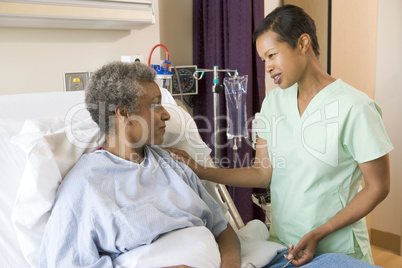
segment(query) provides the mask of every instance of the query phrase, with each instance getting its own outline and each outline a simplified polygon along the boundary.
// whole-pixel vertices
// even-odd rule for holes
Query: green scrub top
[[[278,88],[268,93],[262,104],[261,117],[257,126],[258,136],[267,141],[269,155],[273,169],[271,184],[271,204],[272,222],[270,230],[271,240],[296,245],[305,234],[328,221],[349,203],[361,188],[362,174],[358,164],[379,158],[393,149],[382,122],[381,110],[377,104],[366,95],[339,79],[320,91],[311,101],[300,118],[297,101],[298,89],[297,83],[288,89]],[[370,253],[370,246],[366,223],[364,218],[322,239],[316,248],[317,253],[337,252],[351,255],[356,254],[355,245],[356,241],[363,255]]]

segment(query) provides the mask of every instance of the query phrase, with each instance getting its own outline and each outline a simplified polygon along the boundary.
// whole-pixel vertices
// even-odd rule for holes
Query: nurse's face
[[[265,64],[265,70],[279,87],[283,89],[290,87],[302,78],[304,67],[305,67],[299,47],[293,48],[286,43],[278,41],[279,35],[272,31],[267,31],[256,40],[256,48],[260,57]]]
[[[158,85],[154,82],[143,82],[142,85],[145,90],[145,94],[140,97],[139,101],[140,109],[137,114],[130,116],[129,120],[132,124],[126,125],[126,137],[130,143],[139,145],[140,146],[146,144],[161,144],[164,139],[164,135],[166,127],[165,121],[170,120],[170,115],[161,104],[161,93]]]

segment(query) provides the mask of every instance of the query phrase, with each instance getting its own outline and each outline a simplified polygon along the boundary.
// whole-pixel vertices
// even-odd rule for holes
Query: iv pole
[[[215,164],[218,168],[220,164],[220,152],[218,148],[218,144],[220,144],[220,131],[219,120],[217,120],[220,114],[219,103],[219,94],[223,92],[224,88],[223,84],[219,84],[218,72],[226,72],[230,76],[234,75],[234,78],[238,76],[237,70],[223,69],[218,69],[218,66],[214,66],[214,69],[203,69],[197,70],[193,73],[193,77],[197,80],[201,80],[205,72],[213,72],[213,83],[212,90],[213,94],[214,114],[214,146]],[[231,198],[225,185],[221,184],[217,184],[218,190],[229,208],[229,212],[233,218],[238,229],[240,229],[245,226],[243,220],[239,217],[239,213]],[[201,72],[200,76],[197,75]]]
[[[226,72],[230,76],[234,75],[234,78],[238,76],[237,70],[225,69],[218,69],[218,66],[214,66],[214,69],[198,69],[194,72],[193,77],[197,80],[201,80],[205,72],[213,72],[213,83],[212,90],[213,94],[214,116],[214,145],[215,165],[219,167],[220,163],[221,155],[218,146],[221,140],[220,135],[220,127],[218,118],[220,114],[219,100],[220,98],[219,94],[223,92],[224,86],[219,83],[219,79],[218,72]],[[199,77],[198,73],[201,73]]]

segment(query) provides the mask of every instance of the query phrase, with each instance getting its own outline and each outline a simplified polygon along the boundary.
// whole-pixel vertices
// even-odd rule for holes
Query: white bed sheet
[[[210,268],[220,268],[220,259],[219,250],[213,236],[209,230],[204,227],[194,227],[178,230],[162,237],[151,244],[134,249],[120,256],[114,260],[114,264],[121,268],[147,268],[169,266],[184,264],[191,267]],[[268,237],[268,231],[264,223],[258,220],[252,220],[245,227],[239,230],[238,234],[241,244],[241,249],[242,267],[251,267],[247,264],[252,264],[256,267],[262,267],[268,263],[280,252],[287,248],[280,244],[267,241]],[[172,247],[173,243],[176,246]]]
[[[117,268],[142,268],[165,267],[185,264],[190,267],[211,268],[219,268],[221,263],[219,249],[212,234],[207,228],[203,227],[193,227],[176,230],[161,237],[151,244],[142,246],[132,250],[118,257],[113,261]]]

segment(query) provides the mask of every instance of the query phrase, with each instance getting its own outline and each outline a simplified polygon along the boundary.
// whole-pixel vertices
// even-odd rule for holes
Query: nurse
[[[253,166],[235,169],[206,168],[195,163],[186,153],[172,149],[175,158],[188,163],[200,178],[234,186],[267,188],[270,184],[273,221],[270,230],[270,240],[290,245],[286,257],[278,256],[270,266],[291,260],[291,264],[298,266],[308,263],[319,253],[341,253],[369,263],[373,263],[368,233],[364,217],[378,205],[388,194],[390,186],[389,153],[393,148],[382,123],[380,107],[365,94],[342,81],[332,77],[323,69],[318,60],[319,50],[314,21],[300,7],[285,5],[274,10],[260,23],[253,35],[258,54],[265,65],[265,70],[279,87],[267,94],[261,108],[262,118],[259,122],[256,156]],[[360,187],[364,176],[364,188]]]

